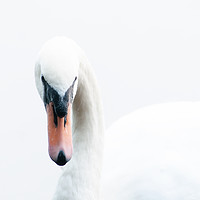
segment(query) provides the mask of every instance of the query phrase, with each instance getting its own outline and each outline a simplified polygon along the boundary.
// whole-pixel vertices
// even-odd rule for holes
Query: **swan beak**
[[[53,104],[52,102],[46,105],[46,106],[48,122],[48,136],[49,150],[49,154],[52,160],[57,164],[61,166],[65,165],[71,158],[72,156],[72,152],[73,148],[72,143],[72,138],[71,119],[71,104],[69,104],[66,119],[66,125],[65,122],[65,117],[59,118],[61,117],[55,116],[53,108]],[[57,124],[54,123],[54,117],[57,117]]]

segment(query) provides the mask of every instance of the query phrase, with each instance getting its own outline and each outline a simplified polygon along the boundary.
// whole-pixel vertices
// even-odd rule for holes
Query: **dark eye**
[[[42,82],[45,82],[44,76],[42,74],[41,78]]]

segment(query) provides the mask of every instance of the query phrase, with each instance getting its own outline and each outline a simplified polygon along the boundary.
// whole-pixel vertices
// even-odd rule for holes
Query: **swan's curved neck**
[[[103,150],[104,130],[104,126],[102,110],[102,104],[99,96],[99,92],[95,77],[91,68],[86,58],[84,57],[80,65],[79,70],[78,86],[76,95],[74,100],[73,107],[73,155],[71,161],[67,163],[65,167],[62,175],[59,181],[54,199],[82,200],[85,199],[99,199],[101,166]]]

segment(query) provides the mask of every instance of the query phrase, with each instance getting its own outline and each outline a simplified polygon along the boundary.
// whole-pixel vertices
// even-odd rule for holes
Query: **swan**
[[[105,131],[102,104],[98,86],[93,69],[84,53],[78,45],[71,39],[64,37],[55,37],[46,42],[39,52],[35,67],[35,80],[37,89],[46,109],[48,125],[48,150],[50,158],[58,165],[64,166],[62,174],[58,182],[56,190],[53,199],[60,200],[97,200],[104,199],[115,200],[119,199],[136,200],[167,200],[171,199],[178,200],[195,200],[200,199],[200,175],[199,171],[200,163],[199,149],[200,139],[199,135],[200,127],[200,102],[192,102],[188,103],[184,102],[163,104],[147,107],[134,112],[128,116],[124,117],[111,126],[106,135],[106,142],[104,139]]]
[[[41,97],[44,103],[47,114],[48,122],[48,133],[49,155],[53,161],[62,166],[67,163],[62,176],[59,180],[57,189],[55,194],[54,199],[67,199],[71,200],[86,199],[100,199],[100,178],[104,145],[104,124],[102,106],[99,91],[93,71],[86,57],[81,49],[70,39],[63,37],[56,37],[47,42],[40,51],[35,66],[35,76],[36,86]]]

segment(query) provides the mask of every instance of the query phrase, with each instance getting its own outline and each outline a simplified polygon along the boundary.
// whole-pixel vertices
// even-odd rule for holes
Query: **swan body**
[[[51,159],[59,165],[65,165],[62,175],[59,180],[55,194],[53,199],[60,200],[95,200],[104,199],[115,200],[119,199],[136,200],[164,200],[179,199],[196,200],[200,199],[200,173],[198,173],[200,165],[199,153],[200,136],[199,138],[200,126],[200,103],[175,103],[153,106],[138,110],[132,114],[123,118],[113,125],[107,132],[106,137],[105,152],[104,149],[104,122],[103,118],[102,105],[94,73],[83,51],[70,39],[63,37],[56,37],[47,42],[40,51],[36,64],[35,71],[35,78],[37,89],[44,103],[47,112],[48,126],[49,152]]]
[[[139,109],[115,122],[107,131],[105,142],[106,142],[102,185],[104,193],[104,199],[117,200],[115,199],[152,200],[180,200],[196,200],[200,199],[200,158],[199,154],[200,150],[200,102],[177,102],[175,103],[167,103],[154,105]]]

